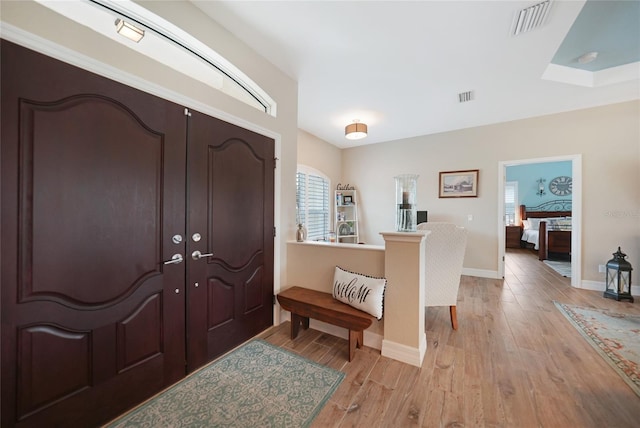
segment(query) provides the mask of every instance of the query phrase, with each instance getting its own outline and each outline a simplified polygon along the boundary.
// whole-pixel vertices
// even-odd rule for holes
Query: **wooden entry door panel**
[[[182,107],[2,41],[2,228],[1,232],[2,388],[2,426],[89,426],[104,422],[185,375],[184,282],[186,263],[166,265],[162,263],[176,253],[184,254],[184,243],[176,246],[170,238],[185,231],[185,201],[186,121]]]
[[[189,121],[188,156],[189,185],[188,210],[188,254],[198,251],[212,255],[196,260],[190,256],[188,260],[188,305],[187,309],[189,370],[193,370],[272,325],[273,319],[274,193],[274,140],[194,111]],[[193,233],[198,233],[202,239],[197,242],[193,240]]]

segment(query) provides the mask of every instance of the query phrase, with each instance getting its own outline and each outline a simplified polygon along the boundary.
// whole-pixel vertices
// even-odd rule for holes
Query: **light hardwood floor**
[[[507,250],[505,281],[463,276],[459,292],[458,309],[459,331],[452,331],[447,308],[428,308],[425,322],[428,346],[421,369],[382,357],[379,351],[366,347],[357,351],[353,362],[347,362],[347,341],[312,329],[302,332],[294,342],[289,339],[289,322],[273,328],[260,335],[265,340],[346,373],[345,379],[315,420],[312,427],[398,427],[413,426],[438,427],[640,427],[640,399],[631,389],[591,347],[555,307],[553,301],[640,315],[640,303],[619,302],[601,297],[603,292],[574,289],[567,278],[563,278],[545,265],[529,250]]]

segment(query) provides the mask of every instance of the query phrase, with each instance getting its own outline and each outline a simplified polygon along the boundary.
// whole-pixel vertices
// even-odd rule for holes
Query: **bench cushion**
[[[349,271],[336,266],[334,274],[333,293],[333,297],[338,300],[381,319],[383,314],[383,305],[386,282],[386,278],[377,278]]]

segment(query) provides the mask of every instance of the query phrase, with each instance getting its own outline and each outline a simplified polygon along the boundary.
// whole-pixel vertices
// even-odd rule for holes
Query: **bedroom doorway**
[[[572,181],[571,203],[573,208],[571,219],[571,285],[579,288],[581,283],[581,216],[582,160],[581,155],[567,155],[551,157],[505,161],[499,161],[498,179],[499,210],[498,233],[499,240],[498,251],[498,277],[504,277],[505,271],[506,236],[508,207],[504,197],[507,184],[507,168],[514,166],[541,164],[554,162],[569,161]],[[539,188],[548,193],[547,187],[550,183],[551,177],[543,181],[544,188]],[[520,218],[515,220],[520,223]],[[524,193],[520,188],[520,194]],[[516,205],[521,204],[517,200]]]

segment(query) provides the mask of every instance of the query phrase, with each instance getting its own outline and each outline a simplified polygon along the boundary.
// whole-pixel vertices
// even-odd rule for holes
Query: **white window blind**
[[[297,222],[304,224],[307,230],[307,240],[324,240],[326,235],[330,228],[329,180],[318,173],[298,170],[297,174],[297,178],[296,182],[297,186],[296,200],[297,208]]]
[[[506,225],[516,225],[516,209],[518,189],[518,182],[515,181],[511,182],[505,182],[505,219]]]

